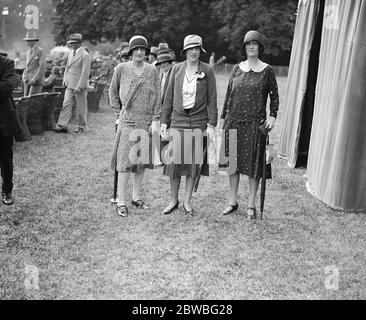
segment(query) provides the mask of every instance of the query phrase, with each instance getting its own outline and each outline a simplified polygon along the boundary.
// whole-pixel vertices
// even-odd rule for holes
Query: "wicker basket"
[[[42,93],[53,93],[53,87],[51,88],[42,88]]]
[[[18,127],[16,131],[15,138],[16,142],[22,142],[31,140],[31,135],[27,126],[27,119],[29,111],[30,102],[30,98],[28,97],[23,97],[25,98],[20,98],[14,99],[16,109],[16,113],[18,122]]]
[[[44,98],[45,94],[40,94],[32,95],[30,98],[30,105],[28,117],[27,122],[28,128],[31,134],[34,135],[39,135],[43,134],[42,119],[42,111]]]

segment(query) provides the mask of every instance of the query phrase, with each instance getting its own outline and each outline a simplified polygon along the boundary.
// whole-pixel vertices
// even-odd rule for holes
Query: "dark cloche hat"
[[[260,32],[253,30],[251,30],[247,32],[244,38],[243,43],[241,49],[241,55],[244,56],[246,55],[245,44],[251,41],[257,41],[259,45],[259,53],[260,55],[264,53],[265,49],[263,44],[264,40],[263,41],[263,36]]]
[[[148,55],[150,52],[147,39],[143,36],[139,35],[136,35],[131,38],[129,42],[129,56],[132,55],[133,50],[140,47],[146,49],[146,54]]]

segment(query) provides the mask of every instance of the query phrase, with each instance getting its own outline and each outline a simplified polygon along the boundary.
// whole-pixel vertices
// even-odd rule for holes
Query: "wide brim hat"
[[[67,40],[67,44],[80,43],[84,42],[83,41],[82,34],[77,33],[75,34],[71,34],[68,41]]]
[[[206,51],[203,47],[203,42],[201,37],[197,35],[193,34],[195,35],[189,35],[185,37],[184,42],[183,48],[181,52],[179,53],[183,56],[184,56],[186,51],[189,49],[196,47],[200,47],[200,48],[203,53],[206,53]]]
[[[39,39],[34,31],[28,31],[30,32],[26,32],[26,37],[22,40],[27,41],[39,41]]]
[[[254,30],[251,30],[247,32],[244,38],[243,43],[241,49],[241,54],[242,56],[246,56],[246,50],[245,46],[248,42],[253,41],[254,41],[258,42],[259,46],[259,55],[261,55],[264,53],[265,49],[264,44],[263,45],[264,41],[263,35],[259,32]]]
[[[149,48],[147,39],[144,36],[138,35],[131,38],[129,44],[129,50],[128,55],[131,56],[134,49],[135,50],[137,48],[144,48],[146,51],[146,55],[148,55],[150,54],[150,50]]]
[[[159,52],[157,57],[157,61],[155,65],[157,66],[163,63],[168,62],[173,62],[173,61],[172,57],[171,52],[166,50],[167,51],[161,51]]]

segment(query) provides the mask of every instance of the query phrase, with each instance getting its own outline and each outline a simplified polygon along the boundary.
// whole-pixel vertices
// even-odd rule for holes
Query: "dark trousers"
[[[2,192],[11,193],[13,189],[13,137],[5,137],[0,128],[0,164],[1,168],[2,186]]]

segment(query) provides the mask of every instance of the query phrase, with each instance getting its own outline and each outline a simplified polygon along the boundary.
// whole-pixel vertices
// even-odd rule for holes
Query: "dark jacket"
[[[206,74],[204,78],[197,81],[197,89],[195,105],[189,114],[186,113],[183,107],[183,95],[182,91],[186,68],[187,62],[185,62],[178,64],[173,67],[165,97],[160,119],[162,124],[169,125],[169,120],[171,117],[171,128],[184,129],[200,129],[205,130],[208,124],[215,126],[217,125],[218,117],[216,80],[212,69],[209,65],[202,62],[199,62],[198,72]]]
[[[14,102],[12,96],[14,86],[17,81],[17,79],[14,68],[14,62],[4,57],[0,56],[0,129],[2,133],[5,137],[10,137],[14,135],[17,127],[17,123]]]
[[[162,97],[161,96],[162,105],[163,105],[165,98],[169,82],[172,71],[172,66],[168,71],[166,80],[164,85]],[[160,75],[160,85],[162,84],[162,80],[163,74],[162,72]]]

